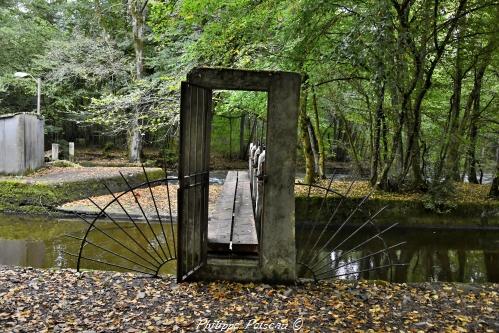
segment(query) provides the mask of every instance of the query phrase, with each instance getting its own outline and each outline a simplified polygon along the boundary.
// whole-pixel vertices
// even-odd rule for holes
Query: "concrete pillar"
[[[297,141],[297,127],[301,80],[300,75],[293,73],[273,73],[268,94],[267,133],[265,163],[265,177],[263,204],[263,214],[261,224],[263,238],[261,244],[261,270],[264,279],[269,281],[294,282],[296,278],[295,218],[295,205],[294,190]]]
[[[69,142],[69,161],[74,162],[75,158],[74,142]]]
[[[52,143],[52,161],[60,160],[59,159],[59,144]]]

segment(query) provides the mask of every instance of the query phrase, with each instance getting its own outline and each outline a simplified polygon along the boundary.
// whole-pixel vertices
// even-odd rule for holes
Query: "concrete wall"
[[[19,175],[31,170],[35,170],[43,166],[44,160],[44,119],[32,113],[20,113],[0,116],[0,174],[12,174]]]

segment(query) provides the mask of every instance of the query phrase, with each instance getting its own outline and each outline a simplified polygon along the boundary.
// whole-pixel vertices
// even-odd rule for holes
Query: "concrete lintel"
[[[211,68],[199,67],[191,70],[187,75],[187,79],[189,83],[211,89],[228,90],[266,91],[269,91],[271,83],[276,75],[281,79],[289,79],[293,80],[297,77],[300,77],[299,74],[290,72],[263,71],[234,69],[228,68]]]

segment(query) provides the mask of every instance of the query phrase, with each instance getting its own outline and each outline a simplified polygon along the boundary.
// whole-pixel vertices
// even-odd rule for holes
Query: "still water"
[[[347,251],[370,236],[368,231],[363,232],[338,247],[338,242],[318,246],[324,257],[339,258],[337,265],[336,274],[349,278],[357,277],[382,279],[401,282],[446,281],[475,282],[499,282],[499,231],[459,231],[398,228],[386,233],[383,238],[384,243],[377,241],[370,242],[357,251]],[[76,260],[67,253],[78,253],[80,242],[67,236],[82,237],[87,228],[86,224],[78,220],[63,220],[43,218],[8,216],[1,216],[0,221],[0,265],[16,266],[76,268]],[[376,257],[365,260],[355,261],[368,253],[372,253],[384,247],[393,245],[405,240],[406,244],[390,251],[391,261],[408,264],[384,270],[378,270],[362,274],[354,273],[374,264],[380,266],[383,262],[376,262]],[[99,225],[109,236],[98,233],[91,234],[90,240],[116,253],[127,253],[123,248],[108,236],[125,241],[122,230],[107,221]],[[104,252],[93,246],[87,245],[84,249],[84,255],[102,261],[116,262],[114,256]],[[297,245],[299,254],[313,245],[307,243],[309,231],[297,228]],[[162,229],[158,224],[152,226],[162,243],[166,237],[173,252],[173,236],[169,227]],[[132,223],[122,223],[122,227],[137,241],[142,237]],[[97,262],[83,261],[85,269],[111,269]],[[175,260],[162,267],[161,273],[175,273]],[[141,224],[143,232],[155,246],[155,241],[145,224]],[[352,230],[346,229],[335,236],[339,240],[348,237]],[[140,252],[137,245],[128,239],[126,245],[136,252]],[[330,238],[334,230],[323,235],[325,239]],[[304,256],[303,260],[310,260],[310,254]],[[311,235],[314,240],[317,235]],[[117,271],[122,269],[114,267]],[[344,265],[349,262],[353,264]]]

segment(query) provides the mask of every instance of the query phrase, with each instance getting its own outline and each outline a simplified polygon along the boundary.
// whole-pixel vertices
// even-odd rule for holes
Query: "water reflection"
[[[67,253],[78,254],[80,242],[67,236],[82,237],[87,227],[81,220],[53,220],[36,218],[0,217],[0,265],[28,266],[43,268],[55,267],[64,268],[76,268],[76,259]],[[147,251],[154,253],[153,247],[158,248],[157,242],[151,231],[145,223],[137,223],[142,230],[138,231],[131,223],[121,223],[122,230],[111,223],[102,221],[95,224],[107,234],[90,232],[88,240],[97,245],[101,248],[88,244],[83,248],[83,255],[88,258],[94,259],[98,261],[82,260],[82,268],[86,269],[113,270],[123,270],[116,266],[112,267],[103,264],[96,261],[106,262],[131,269],[144,270],[143,266],[150,266],[147,262],[152,260],[145,255],[137,244],[138,242]],[[168,238],[169,245],[173,243],[170,227],[164,226],[164,234],[161,230],[161,225],[153,223],[152,228],[158,236],[158,240],[164,244],[164,235]],[[175,261],[162,266],[161,274],[175,274]],[[112,239],[117,239],[129,249],[124,248]],[[112,253],[118,253],[123,257],[117,257]],[[122,258],[128,258],[132,260],[133,264],[129,261]],[[125,234],[123,230],[127,232],[131,239]],[[102,251],[105,247],[109,252]],[[140,243],[150,244],[144,246]],[[143,235],[147,238],[143,240]]]
[[[369,242],[355,251],[350,250],[370,238],[375,230],[365,230],[338,247],[335,242],[325,247],[319,255],[323,263],[315,265],[315,272],[319,271],[321,277],[326,275],[349,279],[359,278],[370,279],[379,279],[397,282],[449,281],[464,282],[499,282],[499,231],[439,231],[424,229],[406,229],[400,228],[384,234],[385,245],[378,240]],[[297,243],[298,253],[303,253],[308,231],[304,229],[297,232]],[[372,255],[381,249],[395,245],[402,241],[408,241],[402,247]],[[354,229],[341,231],[335,238],[339,240],[346,239]],[[301,275],[311,277],[308,269],[303,268]],[[337,230],[333,229],[323,238],[327,240]],[[310,254],[304,256],[305,260],[312,259]],[[390,263],[407,265],[390,266]],[[375,267],[384,267],[379,270]]]
[[[0,265],[25,266],[43,267],[46,253],[45,249],[45,245],[43,241],[18,240],[0,239]]]

